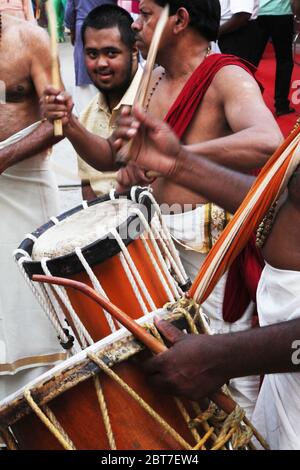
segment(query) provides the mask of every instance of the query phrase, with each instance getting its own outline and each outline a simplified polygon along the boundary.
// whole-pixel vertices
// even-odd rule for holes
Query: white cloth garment
[[[234,14],[242,12],[251,13],[251,20],[257,19],[258,14],[259,4],[259,0],[220,0],[221,10],[221,25],[230,19]]]
[[[263,435],[272,449],[277,450],[300,450],[300,373],[267,374],[264,378],[253,417],[254,424]],[[257,305],[261,326],[265,326],[292,320],[300,318],[300,272],[277,269],[266,264],[261,277],[257,293]],[[291,344],[291,359],[294,351]]]
[[[205,205],[199,205],[195,210],[173,215],[163,215],[164,219],[173,237],[177,242],[177,246],[184,268],[193,283],[207,255],[195,251],[195,247],[202,245],[205,236],[203,226],[205,218]],[[251,328],[251,322],[253,310],[253,304],[250,304],[241,319],[233,323],[224,322],[222,314],[225,289],[227,277],[226,272],[219,281],[211,294],[208,298],[202,305],[203,312],[208,317],[209,321],[210,327],[214,334],[221,334],[245,330]],[[251,418],[257,398],[259,387],[259,377],[254,376],[252,377],[245,377],[231,380],[229,388],[234,398],[246,412],[248,417]],[[189,250],[182,244],[191,246]]]
[[[23,161],[7,169],[0,177],[0,263],[0,373],[1,377],[0,398],[7,388],[3,382],[7,374],[13,375],[20,371],[39,366],[53,364],[66,357],[58,341],[54,329],[37,302],[21,274],[13,258],[13,253],[27,234],[32,232],[58,212],[58,189],[50,165],[48,153],[44,153]],[[32,132],[40,123],[36,123],[4,142],[0,142],[0,150]],[[14,381],[18,389],[27,382],[23,373],[22,379],[18,380],[21,375],[17,374]]]

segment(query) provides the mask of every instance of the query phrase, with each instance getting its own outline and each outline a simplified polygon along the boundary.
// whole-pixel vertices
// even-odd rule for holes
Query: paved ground
[[[79,180],[77,174],[77,165],[74,150],[70,143],[65,139],[53,148],[53,165],[56,175],[58,184],[60,188],[61,202],[61,212],[69,209],[79,204],[81,200],[81,195],[79,187]],[[75,84],[73,57],[73,48],[69,41],[59,45],[59,51],[63,81],[67,90],[72,94]]]

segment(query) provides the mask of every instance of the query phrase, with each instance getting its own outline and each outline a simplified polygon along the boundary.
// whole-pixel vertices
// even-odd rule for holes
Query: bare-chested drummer
[[[40,309],[13,260],[12,254],[26,234],[31,232],[58,212],[58,193],[57,186],[49,166],[48,147],[53,141],[53,126],[47,122],[40,124],[39,98],[45,86],[51,82],[51,59],[48,35],[36,25],[1,12],[0,55],[1,66],[0,75],[1,84],[0,111],[0,279],[0,399],[30,380],[33,375],[38,375],[46,368],[65,357],[63,350],[57,340],[54,330]],[[16,141],[37,127],[28,142],[35,157],[21,161],[28,156],[26,145]]]
[[[158,322],[159,330],[172,346],[168,351],[150,360],[146,368],[147,375],[160,392],[165,389],[177,396],[182,396],[196,401],[213,393],[232,378],[255,374],[264,375],[253,417],[254,424],[267,440],[272,450],[300,450],[300,238],[300,167],[298,166],[288,183],[288,189],[278,202],[276,211],[268,214],[258,233],[257,240],[266,263],[260,279],[257,291],[257,303],[261,328],[254,328],[248,331],[217,335],[186,335],[167,322]],[[190,188],[223,205],[232,212],[240,205],[254,181],[254,177],[231,170],[193,153],[183,147],[167,125],[140,110],[135,108],[135,120],[131,122],[127,119],[120,124],[123,138],[127,139],[137,135],[131,154],[139,166],[145,169],[158,172],[177,184]],[[219,181],[218,185],[214,184],[215,175]]]
[[[37,310],[35,302],[12,260],[12,254],[26,234],[31,232],[58,212],[56,185],[49,167],[48,149],[59,140],[53,136],[53,125],[47,121],[40,121],[39,100],[47,85],[51,84],[51,61],[48,36],[41,28],[27,24],[10,16],[2,16],[2,37],[0,45],[0,59],[3,65],[0,74],[3,91],[0,118],[0,212],[2,216],[0,224],[1,234],[0,249],[0,373],[13,375],[6,380],[0,380],[0,398],[30,379],[21,370],[38,364],[53,363],[61,357],[54,346],[52,330]],[[106,69],[100,76],[95,72],[93,76],[100,88],[103,79],[106,93],[101,103],[107,122],[112,122],[121,104],[130,104],[142,72],[138,67],[137,52],[131,27],[132,19],[126,11],[116,6],[103,5],[101,10],[97,9],[90,13],[86,27],[89,33],[89,62],[96,67],[95,44],[101,52],[99,60],[103,62],[103,51],[105,56],[104,63],[109,57],[110,72],[108,81]],[[101,170],[112,170],[114,166],[110,145],[104,138],[103,122],[98,123],[98,103],[95,99],[89,109],[95,111],[93,116],[86,114],[87,121],[102,132],[101,137],[86,130],[75,118],[75,145],[84,146],[92,156],[95,147],[102,160]],[[117,108],[111,119],[105,100]]]

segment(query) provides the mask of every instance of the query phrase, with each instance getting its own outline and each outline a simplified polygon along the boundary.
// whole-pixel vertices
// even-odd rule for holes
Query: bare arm
[[[230,19],[220,26],[219,35],[221,36],[225,34],[233,32],[246,25],[250,19],[251,18],[251,14],[246,12],[240,12],[234,14],[231,19]]]
[[[114,133],[116,139],[114,145],[116,150],[123,145],[123,142],[134,137],[130,157],[135,164],[143,169],[156,172],[169,179],[198,193],[229,211],[234,212],[240,204],[254,181],[254,177],[236,172],[224,167],[217,163],[191,152],[188,147],[182,147],[179,141],[168,125],[164,122],[150,116],[135,106],[134,111],[135,119],[128,115],[128,111],[123,110],[122,115],[119,120],[119,129]],[[126,168],[121,170],[119,181],[123,186],[131,186],[130,176],[135,177],[134,173],[129,174]]]
[[[176,183],[202,195],[202,196],[222,207],[231,213],[234,213],[244,199],[254,180],[254,177],[233,171],[207,159],[196,155],[191,152],[187,152],[183,149],[182,154],[178,156],[175,168],[167,177]]]
[[[300,372],[300,350],[299,346],[300,330],[300,319],[279,324],[237,333],[210,336],[206,335],[187,335],[178,331],[174,326],[163,321],[158,323],[159,329],[163,334],[173,345],[167,352],[160,354],[148,362],[145,367],[150,378],[160,389],[164,388],[173,394],[195,400],[209,396],[232,378],[263,374],[290,372]]]
[[[110,145],[108,140],[100,137],[90,132],[81,124],[77,118],[72,115],[67,126],[64,127],[64,134],[69,140],[75,149],[79,156],[95,169],[101,171],[110,171],[116,169]]]
[[[62,119],[64,136],[69,139],[79,156],[95,169],[101,171],[110,171],[116,168],[111,147],[109,140],[98,136],[88,131],[79,121],[72,112],[74,106],[72,98],[67,92],[62,92],[49,85],[44,91],[41,101],[42,115],[52,122],[54,119]]]
[[[9,146],[1,150],[0,151],[0,174],[13,165],[46,150],[62,139],[60,138],[54,137],[52,124],[44,120],[33,132],[16,143]]]
[[[229,136],[208,141],[188,146],[189,150],[195,153],[206,157],[228,167],[246,172],[253,169],[262,167],[277,148],[283,139],[282,135],[276,122],[264,102],[259,88],[256,82],[248,73],[238,66],[229,66],[223,68],[217,75],[212,85],[215,89],[223,105],[226,120],[232,132]]]

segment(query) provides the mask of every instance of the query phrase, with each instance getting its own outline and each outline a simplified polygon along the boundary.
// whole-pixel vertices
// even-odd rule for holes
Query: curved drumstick
[[[138,324],[124,312],[104,297],[95,292],[95,290],[83,283],[69,279],[40,275],[33,275],[32,280],[37,282],[46,283],[63,286],[63,287],[76,289],[89,297],[109,313],[110,313],[112,317],[118,321],[148,348],[155,354],[158,354],[167,350],[167,347],[161,343]]]
[[[31,279],[35,282],[47,283],[55,285],[59,285],[68,288],[72,288],[81,292],[89,297],[108,312],[149,349],[155,354],[159,354],[166,351],[168,348],[150,334],[130,317],[124,312],[104,297],[95,292],[95,290],[83,283],[69,279],[54,277],[43,275],[33,275]],[[221,391],[217,391],[209,397],[217,406],[228,414],[232,413],[235,409],[237,405],[233,399]],[[264,440],[245,416],[244,422],[252,429],[253,433],[263,447],[268,448],[268,447]]]

